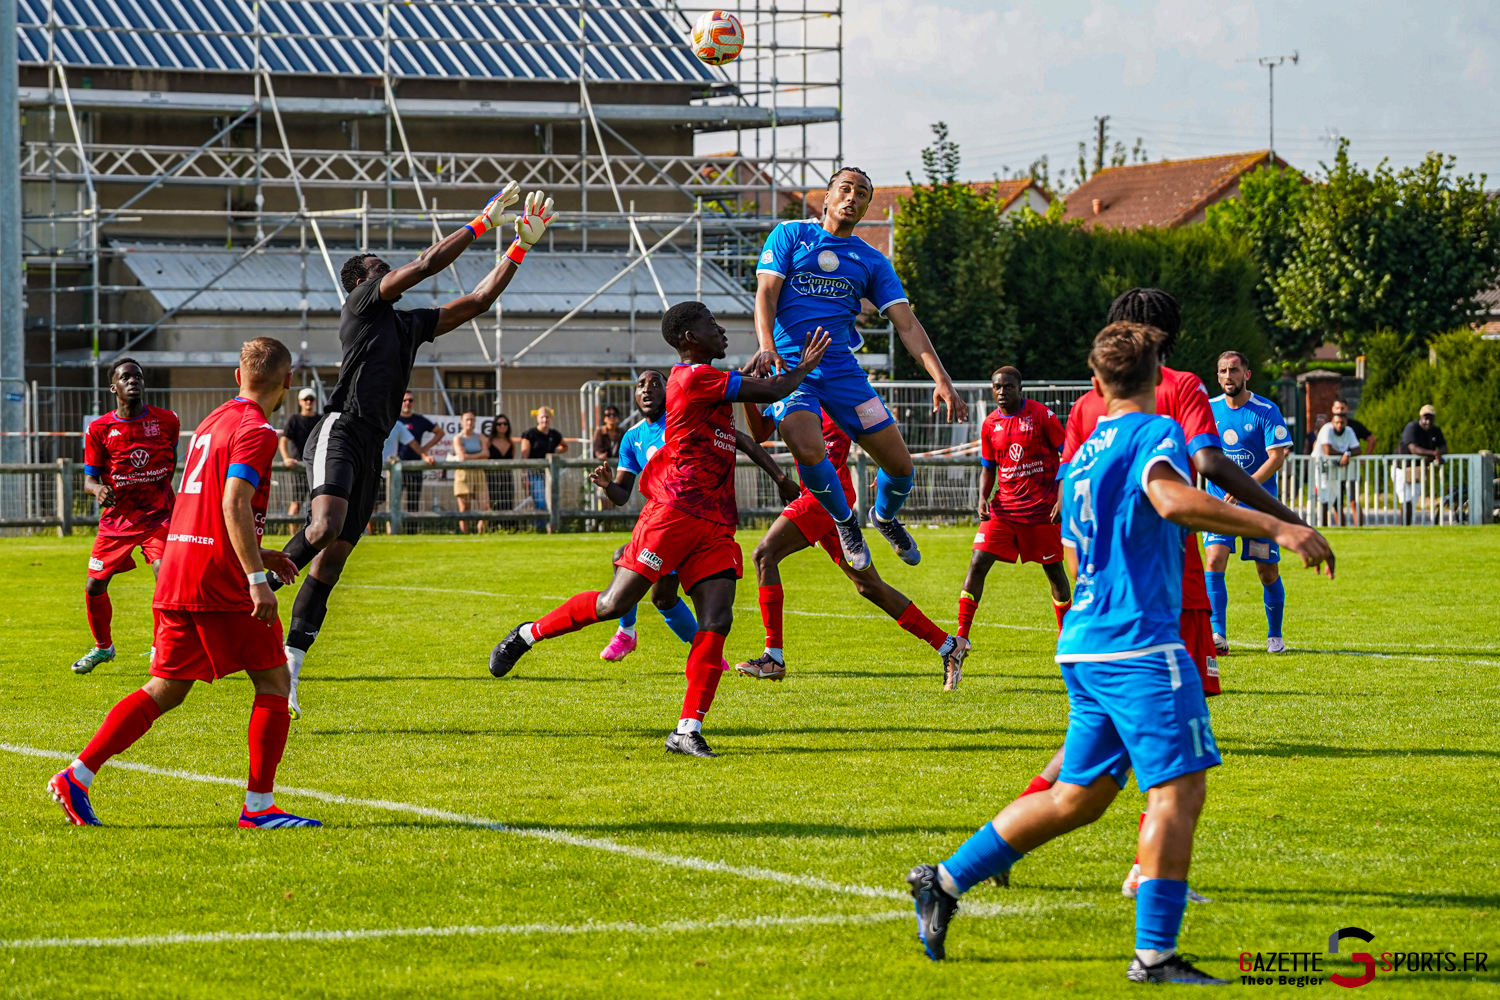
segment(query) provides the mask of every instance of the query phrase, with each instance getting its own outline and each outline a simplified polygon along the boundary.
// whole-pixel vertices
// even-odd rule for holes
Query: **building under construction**
[[[708,302],[732,333],[730,358],[750,354],[754,252],[794,193],[818,186],[841,160],[841,52],[840,7],[738,5],[748,42],[740,60],[720,69],[698,62],[687,46],[691,21],[702,11],[665,0],[420,0],[202,0],[19,0],[18,25],[24,218],[26,422],[33,431],[75,434],[84,415],[109,405],[100,386],[110,361],[127,353],[144,363],[151,387],[185,399],[193,388],[228,388],[239,344],[252,335],[273,334],[293,347],[305,383],[332,386],[338,363],[339,265],[354,251],[371,250],[398,264],[471,217],[508,179],[553,196],[562,215],[491,315],[424,348],[413,380],[431,408],[504,403],[503,392],[570,388],[671,361],[657,327],[665,304],[693,296]],[[438,304],[472,286],[505,248],[501,237],[470,249],[455,268],[407,295],[408,305]]]

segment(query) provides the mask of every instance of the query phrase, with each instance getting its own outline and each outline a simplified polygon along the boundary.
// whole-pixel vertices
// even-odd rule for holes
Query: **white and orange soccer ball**
[[[715,10],[703,13],[693,26],[692,41],[694,55],[704,63],[717,66],[731,62],[739,56],[744,46],[744,33],[742,25],[734,15],[725,11]]]

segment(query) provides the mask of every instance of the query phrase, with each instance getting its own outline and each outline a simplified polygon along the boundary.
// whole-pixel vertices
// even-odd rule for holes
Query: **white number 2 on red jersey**
[[[201,472],[207,458],[211,440],[211,434],[205,434],[200,436],[196,436],[191,440],[186,457],[187,463],[191,463],[194,449],[199,449],[199,456],[196,464],[186,471],[181,485],[180,492],[186,494],[198,494],[202,492],[203,485],[200,479]]]

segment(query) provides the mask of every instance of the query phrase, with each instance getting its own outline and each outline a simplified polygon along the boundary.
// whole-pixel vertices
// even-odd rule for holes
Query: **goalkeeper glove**
[[[501,215],[506,208],[517,201],[519,196],[519,185],[513,181],[509,181],[502,190],[492,197],[483,210],[467,227],[477,239],[498,225]]]
[[[516,264],[521,264],[525,254],[542,236],[548,226],[554,221],[553,200],[540,191],[536,191],[527,196],[523,213],[516,221],[517,238],[505,255]]]

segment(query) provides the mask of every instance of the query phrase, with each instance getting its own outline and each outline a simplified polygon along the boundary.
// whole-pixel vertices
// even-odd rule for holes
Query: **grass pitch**
[[[939,860],[1016,794],[1062,740],[1066,710],[1044,577],[1035,566],[994,568],[961,690],[942,693],[937,657],[856,596],[821,552],[805,552],[785,564],[789,678],[779,685],[726,675],[706,731],[721,760],[668,758],[661,743],[679,713],[685,648],[643,604],[640,651],[618,666],[596,658],[610,632],[604,625],[538,647],[502,682],[486,674],[487,651],[508,629],[580,589],[603,587],[617,536],[366,539],[352,559],[305,672],[303,707],[279,773],[280,804],[328,823],[323,830],[268,833],[234,828],[245,773],[249,686],[241,677],[202,687],[118,762],[188,773],[175,777],[109,764],[94,785],[104,829],[73,829],[43,793],[44,780],[84,744],[111,705],[145,678],[151,575],[122,575],[112,585],[119,659],[79,678],[67,668],[89,645],[81,595],[88,538],[0,540],[0,612],[5,638],[0,767],[0,992],[7,996],[874,996],[1013,997],[1125,993],[1134,908],[1117,891],[1133,854],[1139,795],[1132,784],[1101,823],[1039,849],[1013,870],[1015,889],[977,888],[967,896],[941,966],[922,957],[901,878],[915,861]],[[1488,973],[1379,971],[1367,995],[1495,996],[1500,979],[1500,783],[1495,625],[1500,619],[1500,528],[1333,532],[1340,574],[1333,584],[1288,566],[1287,655],[1265,655],[1259,587],[1250,566],[1230,568],[1232,655],[1223,664],[1226,694],[1210,702],[1225,765],[1211,774],[1191,883],[1217,902],[1188,908],[1181,945],[1213,973],[1238,976],[1241,952],[1325,952],[1330,932],[1354,924],[1376,934],[1370,952],[1489,952]],[[951,623],[972,531],[920,530],[924,563],[911,569],[876,551],[882,572],[940,622]],[[741,585],[730,661],[761,650],[753,580]],[[1345,956],[1322,956],[1324,971],[1354,972]]]

